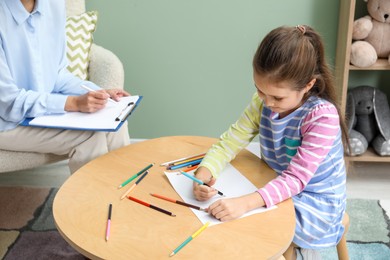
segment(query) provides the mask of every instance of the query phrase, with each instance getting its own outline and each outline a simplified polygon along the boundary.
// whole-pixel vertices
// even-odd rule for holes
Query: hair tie
[[[303,36],[306,32],[306,27],[303,25],[297,25],[296,28],[297,29],[302,33]]]

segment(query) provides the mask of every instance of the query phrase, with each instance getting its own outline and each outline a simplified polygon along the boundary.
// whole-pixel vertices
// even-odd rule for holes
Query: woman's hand
[[[68,97],[65,104],[65,111],[81,112],[92,113],[104,108],[110,97],[110,95],[104,90],[99,90],[97,91],[90,91],[87,93],[83,95],[77,96],[68,96]]]
[[[259,193],[255,192],[250,194],[239,197],[234,198],[222,199],[215,202],[210,205],[207,210],[212,216],[221,221],[227,221],[239,218],[240,217],[247,212],[254,209],[262,207],[265,205],[264,201]]]
[[[128,96],[131,94],[122,89],[106,89],[106,91],[110,96],[113,100],[118,101],[119,101],[121,97]]]
[[[107,103],[109,98],[111,98],[116,101],[119,101],[121,97],[127,96],[131,95],[129,93],[121,89],[102,89],[95,91],[90,91],[84,95],[76,96],[69,96],[65,104],[65,111],[71,111],[91,113],[95,112],[105,107],[106,103]]]
[[[200,201],[205,201],[216,195],[218,191],[211,187],[209,187],[205,185],[199,185],[198,183],[194,182],[193,187],[193,193],[196,199]],[[210,186],[214,185],[216,181],[213,177],[211,173],[207,168],[203,167],[199,167],[196,171],[195,176],[198,179],[202,181]]]

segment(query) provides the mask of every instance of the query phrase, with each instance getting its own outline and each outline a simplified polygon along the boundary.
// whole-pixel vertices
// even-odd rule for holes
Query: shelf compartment
[[[376,63],[369,67],[367,67],[363,68],[354,66],[355,65],[350,65],[349,68],[351,70],[376,70],[374,71],[381,70],[390,70],[390,65],[387,59],[378,59]]]
[[[390,162],[390,156],[380,156],[374,151],[372,147],[369,147],[365,153],[359,156],[347,156],[346,154],[345,158],[347,161],[370,162]]]

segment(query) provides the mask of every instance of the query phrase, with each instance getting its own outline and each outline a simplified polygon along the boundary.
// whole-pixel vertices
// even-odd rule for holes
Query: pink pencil
[[[111,218],[112,209],[112,205],[110,202],[109,207],[108,218],[107,222],[106,233],[106,240],[107,242],[110,234]]]

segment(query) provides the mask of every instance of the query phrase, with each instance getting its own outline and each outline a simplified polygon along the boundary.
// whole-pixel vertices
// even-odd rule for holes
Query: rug
[[[52,211],[52,206],[54,197],[58,189],[21,187],[0,187],[0,259],[10,260],[23,259],[46,259],[50,260],[63,259],[86,259],[71,247],[60,235],[55,226]]]
[[[349,255],[351,260],[390,260],[390,223],[389,219],[390,213],[390,200],[378,200],[356,199],[347,199],[347,212],[350,218],[350,227],[347,234],[347,243]],[[332,260],[337,259],[337,253],[336,248],[330,248],[325,250],[321,250],[321,255],[323,260]]]
[[[18,259],[48,259],[52,260],[61,259],[85,259],[84,257],[67,244],[67,243],[56,230],[52,213],[52,205],[54,197],[58,189],[52,188],[10,187],[0,187],[0,259],[11,260]],[[348,247],[351,260],[371,260],[390,259],[390,223],[389,219],[390,211],[390,200],[385,200],[349,199],[347,203],[347,211],[350,217],[350,228],[347,234]],[[335,248],[321,250],[322,260],[332,260],[337,259],[337,253]]]

